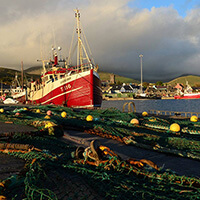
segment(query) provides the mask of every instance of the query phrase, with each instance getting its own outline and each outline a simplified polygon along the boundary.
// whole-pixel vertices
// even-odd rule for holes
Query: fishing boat
[[[199,99],[200,97],[200,93],[183,93],[182,95],[178,95],[174,96],[174,99]]]
[[[12,85],[11,90],[11,97],[16,101],[14,102],[18,102],[25,103],[27,99],[27,94],[26,87],[24,87],[23,82],[23,61],[22,64],[22,81],[21,85],[20,82],[19,82],[17,73],[15,74],[15,78]]]
[[[182,91],[178,89],[177,95],[174,96],[174,99],[199,99],[200,97],[200,93],[193,93],[192,90],[193,90],[192,88],[188,83],[187,81],[186,84],[186,89],[183,91]]]
[[[83,32],[82,31],[80,21],[80,13],[78,9],[75,10],[77,40],[75,46],[77,46],[77,50],[76,61],[77,63],[74,67],[71,63],[72,57],[71,49],[67,61],[58,59],[58,54],[57,50],[60,51],[61,47],[57,49],[53,47],[52,50],[53,59],[47,60],[41,60],[43,64],[43,69],[40,80],[32,81],[27,91],[28,95],[28,102],[32,104],[39,104],[43,105],[46,104],[63,105],[68,107],[81,108],[86,108],[91,109],[96,107],[100,107],[102,102],[102,96],[101,81],[97,71],[98,67],[90,57],[86,50],[86,49],[90,49],[87,41],[85,42],[86,37],[82,37]],[[71,45],[72,48],[73,41]]]

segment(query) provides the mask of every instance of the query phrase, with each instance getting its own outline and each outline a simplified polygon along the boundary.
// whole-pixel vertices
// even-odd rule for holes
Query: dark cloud
[[[12,0],[0,1],[0,28],[1,32],[0,43],[0,65],[18,69],[22,59],[25,67],[33,66],[39,64],[35,61],[42,56],[46,58],[50,56],[51,46],[53,45],[62,46],[63,50],[61,53],[63,57],[68,56],[69,49],[75,21],[73,8],[80,8],[81,14],[81,21],[95,60],[101,70],[127,76],[127,77],[140,79],[140,65],[139,54],[143,53],[143,75],[145,81],[166,80],[185,73],[198,74],[200,51],[199,45],[200,27],[200,8],[192,9],[185,18],[181,17],[173,7],[152,8],[152,10],[132,8],[127,7],[129,1],[119,0],[100,0],[76,0],[72,1],[62,0],[17,0],[17,4]]]

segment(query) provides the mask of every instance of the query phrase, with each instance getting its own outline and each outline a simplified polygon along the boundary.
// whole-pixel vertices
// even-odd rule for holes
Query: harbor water
[[[168,99],[164,100],[117,100],[103,101],[102,104],[102,108],[109,108],[114,107],[122,111],[123,109],[123,105],[127,102],[132,102],[134,103],[136,108],[136,112],[141,113],[144,111],[155,110],[169,111],[184,112],[200,112],[200,99]],[[125,110],[126,111],[127,109],[127,105]]]

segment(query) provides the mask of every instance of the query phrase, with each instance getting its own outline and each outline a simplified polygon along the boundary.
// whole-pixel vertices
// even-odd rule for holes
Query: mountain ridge
[[[179,83],[186,84],[186,81],[189,81],[188,82],[191,86],[200,85],[200,75],[190,74],[182,74],[181,76],[175,77],[169,81],[163,81],[163,83],[174,85],[179,82]],[[115,80],[117,84],[126,83],[140,83],[140,81],[135,79],[126,77],[113,73],[101,71],[98,72],[101,80],[104,81],[110,80],[110,75],[113,74],[115,75]],[[1,79],[4,83],[9,82],[11,83],[14,79],[16,73],[18,74],[19,80],[21,76],[21,72],[15,69],[0,67],[0,81]],[[41,73],[42,69],[42,66],[34,66],[24,70],[25,75],[29,78],[33,77],[38,78]]]

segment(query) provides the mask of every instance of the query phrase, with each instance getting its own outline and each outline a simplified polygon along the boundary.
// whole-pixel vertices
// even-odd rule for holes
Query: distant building
[[[200,91],[200,87],[192,87],[193,90],[197,92],[199,92]]]
[[[184,88],[183,84],[181,84],[177,83],[177,84],[174,88],[178,89],[182,91]]]
[[[121,85],[113,85],[110,90],[109,93],[121,93],[121,91],[120,91],[122,87]]]
[[[103,87],[107,87],[109,84],[109,82],[107,81],[102,80],[101,83],[102,88]]]
[[[167,86],[156,86],[157,90],[160,91],[167,91]]]
[[[130,85],[123,84],[121,90],[119,90],[123,93],[137,93],[140,88],[141,87],[137,86],[129,84]]]
[[[123,84],[120,90],[120,92],[125,93],[133,93],[133,89],[129,86],[131,85],[125,85]]]
[[[123,85],[119,85],[115,84],[109,87],[104,88],[104,92],[107,93],[137,93],[140,89],[140,87],[135,85],[131,85],[127,84],[126,86],[125,82]]]
[[[115,74],[110,74],[110,84],[115,84],[116,83],[115,80]]]

